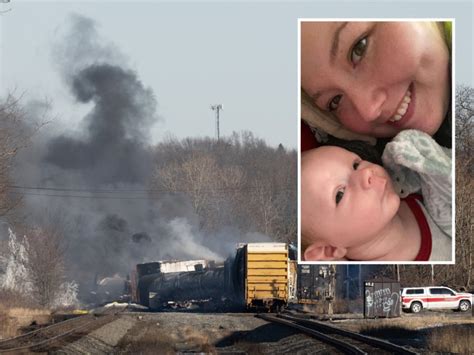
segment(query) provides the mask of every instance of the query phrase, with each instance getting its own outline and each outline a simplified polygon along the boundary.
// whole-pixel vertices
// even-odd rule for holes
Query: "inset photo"
[[[299,100],[300,104],[299,209],[299,247],[298,262],[303,263],[454,263],[453,192],[454,169],[453,158],[454,131],[453,126],[453,105],[454,19],[356,20],[299,19]]]

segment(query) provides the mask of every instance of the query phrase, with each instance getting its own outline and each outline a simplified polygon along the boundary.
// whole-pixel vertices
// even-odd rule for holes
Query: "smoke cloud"
[[[46,214],[61,214],[66,224],[67,263],[70,267],[71,277],[78,281],[83,299],[93,287],[98,275],[102,277],[128,273],[138,263],[158,260],[203,258],[221,260],[233,252],[237,241],[268,241],[269,237],[253,235],[242,236],[237,230],[228,230],[214,236],[203,236],[198,231],[199,222],[188,200],[182,196],[171,194],[150,195],[146,192],[152,172],[152,149],[148,132],[159,119],[157,112],[158,103],[152,90],[144,85],[135,71],[127,67],[127,59],[114,44],[102,39],[93,20],[79,15],[72,15],[53,50],[53,57],[64,84],[79,105],[88,104],[91,110],[81,119],[80,132],[56,134],[46,127],[34,136],[32,144],[17,157],[15,180],[20,184],[65,189],[41,191],[25,195],[23,201],[24,220],[32,224]],[[37,116],[36,106],[30,108],[31,117]]]
[[[86,124],[85,138],[62,136],[53,139],[48,145],[48,151],[45,161],[66,170],[77,169],[88,183],[93,185],[127,183],[143,183],[146,176],[150,175],[151,157],[148,147],[148,128],[156,119],[156,101],[151,89],[146,89],[136,76],[134,72],[107,64],[94,64],[74,74],[70,88],[78,102],[86,103],[91,102],[95,105],[92,110],[83,120]]]

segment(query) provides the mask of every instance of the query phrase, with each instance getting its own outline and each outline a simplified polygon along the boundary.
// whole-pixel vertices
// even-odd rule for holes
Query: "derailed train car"
[[[157,292],[153,291],[160,287],[159,282],[163,283],[162,293],[166,291],[169,293],[171,289],[176,288],[181,289],[179,281],[179,275],[183,275],[182,279],[187,275],[199,274],[212,268],[215,268],[215,264],[213,261],[201,260],[195,260],[177,261],[174,260],[170,261],[161,261],[139,264],[131,275],[131,297],[132,301],[141,304],[150,308],[150,301],[155,302],[159,299],[154,300]]]
[[[149,290],[149,307],[153,309],[158,309],[167,304],[175,306],[186,306],[193,303],[198,303],[207,302],[212,300],[223,301],[222,291],[225,285],[224,278],[224,267],[217,267],[215,268],[192,272],[172,273],[163,274],[155,278],[150,285]]]
[[[284,243],[250,243],[241,246],[237,249],[235,257],[228,258],[222,267],[212,264],[195,263],[193,271],[166,272],[159,262],[137,265],[136,279],[131,281],[136,285],[133,298],[137,302],[156,310],[167,304],[173,304],[208,301],[217,304],[238,306],[247,309],[252,308],[279,309],[296,300],[296,262],[290,259],[288,244]]]

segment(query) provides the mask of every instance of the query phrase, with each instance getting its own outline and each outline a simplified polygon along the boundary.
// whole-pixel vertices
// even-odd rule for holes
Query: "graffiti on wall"
[[[373,317],[384,317],[397,316],[399,315],[400,299],[400,295],[398,291],[393,289],[389,287],[378,288],[366,283],[365,296],[365,312],[366,316]]]

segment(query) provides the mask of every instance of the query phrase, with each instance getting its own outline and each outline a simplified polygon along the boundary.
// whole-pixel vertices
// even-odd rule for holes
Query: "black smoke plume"
[[[152,148],[149,135],[152,125],[158,121],[157,102],[152,91],[143,84],[136,72],[128,68],[126,58],[115,46],[100,37],[95,22],[80,15],[72,15],[68,21],[67,29],[54,48],[53,55],[63,82],[75,101],[70,110],[87,107],[90,111],[81,118],[80,130],[73,132],[55,122],[50,123],[53,129],[47,127],[34,136],[34,142],[18,156],[14,179],[20,184],[66,189],[62,192],[25,194],[23,202],[24,220],[34,225],[46,211],[50,214],[60,213],[66,223],[66,256],[71,278],[79,282],[83,300],[95,286],[96,276],[111,276],[118,273],[124,276],[138,263],[170,259],[223,259],[236,242],[262,240],[260,236],[253,235],[241,236],[238,231],[223,231],[221,235],[203,236],[199,231],[198,219],[189,201],[183,196],[172,194],[151,195],[146,192],[152,172]],[[143,191],[129,195],[122,191]],[[30,115],[35,116],[34,106]]]
[[[148,140],[147,131],[155,116],[156,106],[156,101],[151,90],[145,88],[132,71],[105,63],[92,65],[83,69],[73,76],[71,84],[71,90],[78,102],[87,103],[91,101],[94,105],[93,111],[83,119],[87,123],[86,132],[86,137],[82,139],[63,135],[53,139],[48,145],[48,152],[45,161],[64,169],[76,169],[84,173],[83,177],[91,184],[144,183],[144,177],[150,175],[151,159],[148,148]]]

